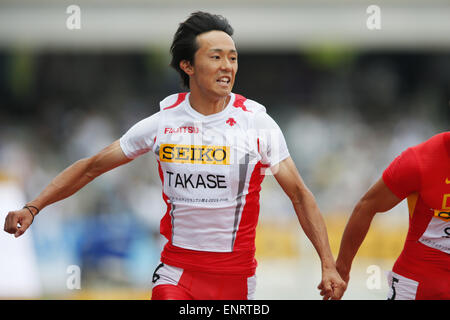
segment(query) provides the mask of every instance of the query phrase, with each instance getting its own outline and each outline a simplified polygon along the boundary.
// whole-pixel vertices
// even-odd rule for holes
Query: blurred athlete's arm
[[[321,260],[322,272],[322,280],[318,287],[325,300],[330,298],[335,299],[340,299],[344,293],[345,287],[345,283],[340,277],[335,266],[335,261],[330,249],[326,227],[324,220],[316,203],[314,196],[304,183],[291,157],[289,157],[279,163],[277,170],[274,176],[280,185],[292,202],[299,221],[303,230],[314,246]]]
[[[55,177],[45,189],[41,192],[37,198],[27,204],[36,207],[40,210],[53,203],[59,201],[68,197],[75,193],[86,185],[100,175],[117,167],[131,161],[131,159],[127,158],[123,152],[120,145],[119,140],[117,140],[92,157],[79,160],[67,168]],[[5,220],[4,231],[13,234],[17,237],[21,236],[31,224],[33,219],[28,209],[23,209],[15,211],[9,212]],[[34,208],[29,208],[35,216],[37,212]],[[20,223],[20,228],[16,225]]]
[[[348,284],[350,271],[353,260],[369,229],[372,220],[376,213],[388,211],[398,204],[401,200],[387,187],[382,178],[380,178],[367,192],[359,201],[356,205],[350,217],[343,234],[336,264],[338,270],[343,280]]]

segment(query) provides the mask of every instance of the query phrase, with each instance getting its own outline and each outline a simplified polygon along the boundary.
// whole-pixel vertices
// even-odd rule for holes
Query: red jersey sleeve
[[[382,177],[387,186],[398,198],[403,199],[412,193],[418,191],[420,188],[420,173],[419,164],[412,148],[408,148],[397,157],[394,160],[385,170]]]

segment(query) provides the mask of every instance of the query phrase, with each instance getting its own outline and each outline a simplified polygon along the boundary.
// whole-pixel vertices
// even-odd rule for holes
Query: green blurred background
[[[446,1],[292,1],[189,1],[174,0],[164,1],[32,1],[0,1],[0,218],[36,196],[56,174],[78,159],[92,155],[118,138],[136,122],[159,110],[159,100],[181,90],[179,77],[169,66],[169,47],[176,28],[192,11],[201,10],[224,15],[235,29],[234,37],[239,54],[239,69],[234,91],[263,104],[284,131],[290,152],[304,180],[314,194],[326,221],[333,253],[337,254],[343,229],[355,203],[380,176],[385,168],[402,150],[450,128],[450,3]],[[156,162],[152,155],[145,155],[130,164],[103,175],[71,198],[45,208],[24,238],[14,239],[3,232],[0,238],[0,298],[73,299],[146,299],[150,298],[151,278],[164,242],[159,233],[159,223],[164,211]],[[258,278],[256,299],[319,299],[320,266],[318,257],[297,222],[292,206],[272,176],[267,176],[263,183],[257,240]],[[345,299],[385,299],[387,294],[386,274],[401,251],[408,224],[407,205],[403,203],[389,212],[377,216],[355,262]],[[74,3],[80,7],[81,29],[68,30],[65,22],[72,15],[65,10]],[[380,8],[381,29],[371,30],[365,25],[371,14],[366,11],[373,3]],[[22,274],[21,280],[14,280],[13,274]],[[76,278],[78,269],[80,273],[79,286]]]

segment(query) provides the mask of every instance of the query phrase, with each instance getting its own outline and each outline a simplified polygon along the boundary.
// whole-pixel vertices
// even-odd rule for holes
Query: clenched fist
[[[29,208],[24,207],[23,209],[9,212],[5,219],[4,230],[5,231],[14,235],[16,238],[20,236],[25,233],[25,232],[33,222],[35,213]]]

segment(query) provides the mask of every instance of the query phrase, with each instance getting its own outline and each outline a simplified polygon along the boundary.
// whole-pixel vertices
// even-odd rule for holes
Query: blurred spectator
[[[0,234],[0,251],[2,254],[0,260],[0,297],[7,298],[40,298],[42,293],[41,282],[33,241],[33,231],[31,228],[25,235],[17,239],[12,235],[2,232]],[[16,179],[0,169],[0,219],[3,223],[8,212],[24,206],[26,200],[22,189]]]

